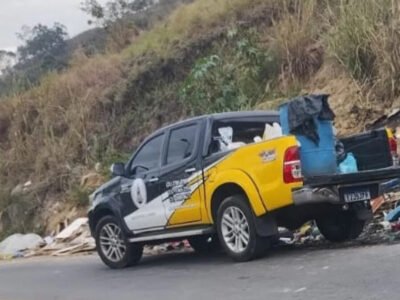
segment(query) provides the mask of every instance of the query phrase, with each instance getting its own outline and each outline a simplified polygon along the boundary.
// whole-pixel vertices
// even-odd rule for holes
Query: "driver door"
[[[161,155],[164,142],[165,134],[163,133],[150,139],[143,144],[137,152],[128,167],[128,176],[122,179],[121,190],[121,197],[126,213],[124,217],[125,222],[130,230],[135,232],[142,231],[147,231],[161,229],[165,227],[167,220],[163,204],[163,196],[161,192],[159,180],[160,171]]]

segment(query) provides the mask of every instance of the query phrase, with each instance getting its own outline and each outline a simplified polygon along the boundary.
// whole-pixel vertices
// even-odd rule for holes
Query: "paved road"
[[[145,258],[139,266],[123,270],[110,270],[103,265],[96,256],[68,258],[43,258],[0,263],[0,300],[49,299],[91,299],[100,300],[104,299],[167,300],[188,299],[192,300],[225,299],[233,300],[270,299],[358,299],[400,299],[400,245],[380,245],[354,248],[345,247],[333,249],[277,249],[263,259],[247,263],[235,264],[221,254],[208,258],[199,256],[194,253],[174,253]]]

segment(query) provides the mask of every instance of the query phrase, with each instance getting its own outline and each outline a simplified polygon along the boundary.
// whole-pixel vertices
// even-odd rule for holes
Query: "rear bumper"
[[[340,204],[341,202],[339,195],[334,192],[333,190],[326,188],[315,189],[307,187],[292,191],[292,196],[294,204],[297,205],[316,204],[321,203]]]

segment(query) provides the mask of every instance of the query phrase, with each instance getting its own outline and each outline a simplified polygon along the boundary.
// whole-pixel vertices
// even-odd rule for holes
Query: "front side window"
[[[170,136],[167,153],[167,164],[172,164],[183,160],[189,157],[193,154],[196,138],[197,124],[193,124],[188,126],[172,130]]]
[[[139,170],[144,171],[152,170],[159,166],[162,148],[164,136],[164,133],[148,141],[139,151],[136,155],[131,164],[131,172],[136,174]]]

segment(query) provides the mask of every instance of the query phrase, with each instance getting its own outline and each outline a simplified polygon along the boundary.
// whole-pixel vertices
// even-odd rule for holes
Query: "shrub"
[[[181,90],[181,98],[183,102],[189,109],[192,114],[197,114],[236,110],[251,108],[259,100],[263,97],[265,83],[270,78],[272,78],[276,71],[273,59],[263,49],[258,46],[258,37],[254,34],[246,34],[242,36],[235,30],[231,30],[228,35],[225,45],[219,50],[219,54],[213,54],[201,59],[196,63]]]
[[[342,64],[347,68],[354,77],[374,90],[378,96],[392,98],[399,95],[400,71],[400,31],[398,18],[399,12],[399,8],[396,1],[390,0],[383,0],[379,1],[371,0],[366,0],[362,1],[341,1],[338,7],[337,18],[334,18],[330,31],[327,36],[328,46],[331,54]]]

